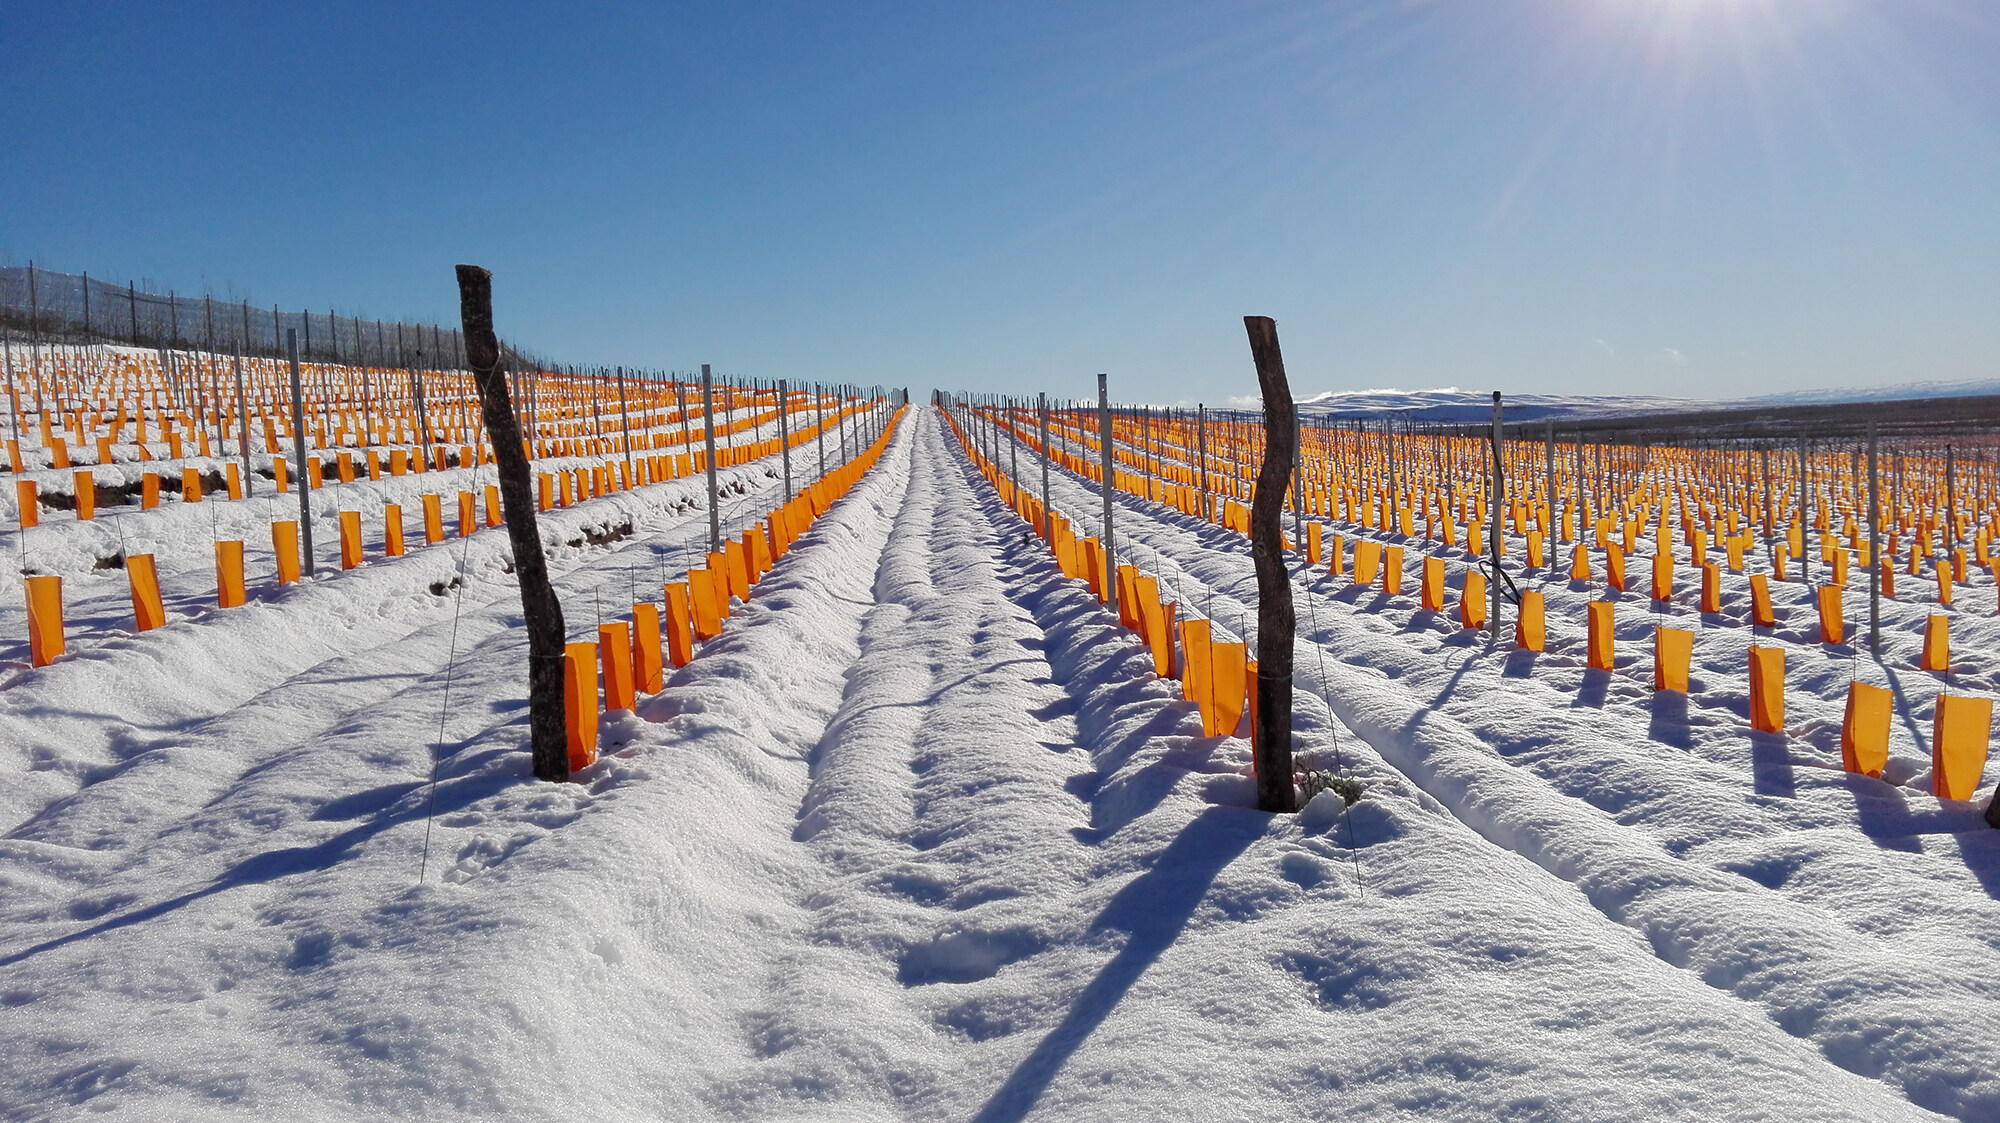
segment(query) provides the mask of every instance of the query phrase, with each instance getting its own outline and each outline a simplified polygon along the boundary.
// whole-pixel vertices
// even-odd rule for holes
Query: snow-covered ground
[[[191,504],[169,494],[152,510],[141,510],[137,501],[99,506],[89,522],[68,511],[43,511],[37,528],[20,527],[13,487],[0,494],[0,676],[27,666],[29,657],[23,573],[61,575],[67,639],[72,651],[84,649],[131,631],[133,614],[123,556],[153,554],[170,620],[215,612],[215,541],[245,541],[246,584],[253,600],[278,596],[270,523],[300,518],[297,494],[277,492],[267,476],[273,456],[255,452],[251,493],[238,502],[213,495]],[[457,494],[469,490],[477,499],[479,525],[484,526],[485,488],[498,482],[491,464],[369,479],[359,470],[353,483],[341,483],[331,471],[310,497],[314,554],[321,571],[338,567],[341,511],[360,513],[366,556],[378,560],[383,549],[387,505],[399,505],[409,552],[423,552],[422,494],[440,495],[448,543],[457,540]],[[706,479],[696,476],[633,492],[616,492],[550,518],[544,536],[552,549],[669,511],[683,515],[705,503]],[[719,471],[726,516],[739,521],[761,518],[768,510],[745,499],[781,486],[778,456]],[[103,485],[134,483],[149,469],[178,480],[183,466],[220,477],[231,459],[188,456],[182,460],[87,466]],[[823,445],[828,464],[838,465],[843,448],[838,427],[790,450],[796,479],[817,478]],[[540,474],[621,464],[622,455],[538,457],[532,468]],[[28,472],[43,494],[74,494],[73,472],[45,469]],[[776,422],[736,436],[737,442],[778,436]],[[505,531],[491,531],[478,549],[505,551]],[[856,419],[846,422],[850,452],[859,440]],[[315,452],[329,464],[339,449]],[[348,449],[363,464],[367,449]]]
[[[1561,589],[1550,588],[1551,650],[1530,661],[1416,615],[1412,604],[1301,576],[1299,747],[1333,756],[1367,788],[1351,810],[1326,794],[1296,817],[1254,812],[1244,741],[1212,738],[1143,651],[990,492],[932,411],[912,409],[878,467],[810,531],[667,690],[605,720],[602,761],[561,787],[528,778],[517,594],[486,534],[93,648],[0,688],[0,808],[0,1117],[603,1119],[1892,1119],[2000,1117],[1999,855],[1973,810],[1922,797],[1906,743],[1891,783],[1850,780],[1826,762],[1825,714],[1802,704],[1793,741],[1754,740],[1735,728],[1737,640],[1719,625],[1697,650],[1702,691],[1679,711],[1619,674],[1585,676]],[[629,539],[556,550],[555,575],[576,638],[656,589],[707,521],[664,486],[597,499],[645,505]],[[1226,625],[1249,614],[1255,584],[1242,538],[1122,496],[1119,532],[1145,564]],[[1096,495],[1058,471],[1056,502],[1082,520]],[[752,466],[746,504],[773,492]],[[458,571],[456,597],[429,591]]]
[[[1930,797],[1929,725],[1938,692],[1993,697],[2000,632],[1987,590],[1967,590],[1953,619],[1953,674],[1944,677],[1915,670],[1926,617],[1935,610],[1919,585],[1907,599],[1883,601],[1884,641],[1880,660],[1819,643],[1812,590],[1797,582],[1772,585],[1778,623],[1755,640],[1788,648],[1789,738],[1750,734],[1747,721],[1748,579],[1724,575],[1724,614],[1659,616],[1644,593],[1613,594],[1546,571],[1523,576],[1546,596],[1550,641],[1541,655],[1496,647],[1417,603],[1421,542],[1406,543],[1404,595],[1391,598],[1320,572],[1300,589],[1298,671],[1364,746],[1486,837],[1577,886],[1579,899],[1644,936],[1659,956],[1712,985],[1763,1005],[1777,1024],[1814,1044],[1834,1064],[1900,1085],[1915,1103],[1968,1118],[2000,1118],[2000,939],[2000,836],[1981,820],[1991,783],[1969,804]],[[1240,634],[1254,618],[1255,580],[1244,538],[1121,494],[1118,533],[1142,565],[1165,574],[1177,593]],[[1897,713],[1885,781],[1840,771],[1841,707],[1850,678],[1892,688]],[[1697,630],[1691,694],[1652,692],[1650,642],[1656,624]],[[1619,600],[1617,673],[1584,671],[1584,602]],[[1094,525],[1097,489],[1058,472],[1054,502]],[[1454,589],[1467,569],[1462,549],[1451,567]]]

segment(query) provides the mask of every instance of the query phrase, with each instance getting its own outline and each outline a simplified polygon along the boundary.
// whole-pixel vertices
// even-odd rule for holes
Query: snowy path
[[[0,1115],[31,1120],[101,1112],[116,1118],[952,1119],[1087,1118],[1928,1118],[1890,1085],[1837,1068],[1766,1013],[1666,961],[1562,878],[1488,840],[1323,719],[1301,734],[1312,745],[1338,731],[1370,793],[1352,814],[1271,818],[1251,810],[1242,742],[1199,737],[1199,718],[1081,586],[1065,579],[967,465],[933,415],[914,408],[876,469],[814,526],[693,664],[603,733],[609,756],[565,787],[528,781],[518,694],[522,644],[503,595],[463,609],[427,881],[414,884],[426,833],[424,780],[452,624],[420,587],[369,610],[408,621],[370,645],[321,653],[282,694],[258,693],[190,723],[113,774],[26,807],[0,848]],[[588,623],[593,588],[622,606],[632,559],[671,549],[684,529],[670,522],[607,551],[579,553],[562,581],[571,624]],[[1249,570],[1244,554],[1162,519],[1134,527],[1218,585],[1217,608]]]

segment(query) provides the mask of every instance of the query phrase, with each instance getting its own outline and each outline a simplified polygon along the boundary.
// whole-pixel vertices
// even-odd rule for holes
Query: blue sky
[[[0,101],[8,120],[0,161],[0,252],[10,260],[319,309],[451,322],[454,262],[492,267],[502,333],[567,361],[716,368],[744,376],[1084,395],[1102,369],[1125,400],[1214,401],[1255,391],[1241,315],[1276,316],[1297,392],[1391,386],[1712,396],[2000,374],[2000,3],[1985,0],[1360,0],[1314,4],[121,5],[13,4],[0,13]]]

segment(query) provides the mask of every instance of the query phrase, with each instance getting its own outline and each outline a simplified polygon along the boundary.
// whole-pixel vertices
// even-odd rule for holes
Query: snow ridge
[[[1322,635],[1299,637],[1302,671],[1327,648],[1336,719],[1301,691],[1303,747],[1340,749],[1368,793],[1350,812],[1256,813],[1241,740],[1202,737],[1195,711],[1081,583],[1068,580],[957,450],[932,412],[908,413],[876,467],[804,535],[715,639],[657,695],[603,723],[600,761],[566,786],[531,781],[507,583],[475,568],[461,628],[437,799],[430,879],[416,886],[449,615],[345,579],[357,642],[256,688],[252,706],[163,723],[128,768],[28,805],[0,849],[0,1001],[11,1047],[0,1055],[0,1102],[7,1117],[410,1119],[1018,1120],[1030,1118],[1921,1119],[1910,1074],[1959,1063],[1930,1021],[1984,1009],[1906,1010],[1882,1080],[1828,1063],[1824,1031],[1781,1026],[1777,1001],[1698,976],[1717,937],[1691,931],[1683,969],[1634,926],[1668,891],[1612,899],[1638,842],[1616,809],[1582,806],[1559,775],[1504,763],[1473,695],[1496,688],[1494,660],[1449,650],[1456,686],[1424,677],[1448,661],[1373,605],[1313,592]],[[1254,582],[1240,537],[1124,502],[1118,533],[1183,598],[1239,629]],[[560,589],[578,635],[650,588],[706,520],[669,517],[614,547],[568,554]],[[1798,885],[1743,833],[1768,808],[1719,826],[1735,853],[1679,858]],[[1056,502],[1071,513],[1095,510],[1096,492],[1058,473]],[[1568,881],[1495,840],[1573,858]],[[1843,986],[1801,959],[1785,987]],[[1975,1118],[1978,1081],[1938,1084]],[[268,605],[281,620],[309,598]]]

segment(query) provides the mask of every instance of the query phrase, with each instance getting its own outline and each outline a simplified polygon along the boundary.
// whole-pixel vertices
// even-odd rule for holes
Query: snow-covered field
[[[1392,416],[1408,421],[1477,423],[1491,418],[1491,391],[1480,392],[1451,387],[1422,390],[1383,389],[1327,392],[1300,398],[1297,403],[1302,419],[1308,423],[1321,417],[1364,418],[1371,415]],[[1509,422],[1539,421],[1552,418],[1565,420],[1719,408],[1729,403],[1645,395],[1585,395],[1509,394],[1504,401]],[[1260,398],[1228,403],[1236,408],[1255,412],[1262,408]]]
[[[1731,399],[1700,399],[1647,395],[1607,394],[1572,395],[1527,393],[1505,395],[1505,416],[1508,422],[1565,421],[1634,416],[1653,413],[1740,409],[1759,407],[2000,395],[2000,380],[1986,379],[1911,382],[1882,386],[1818,388]],[[1303,419],[1393,417],[1405,421],[1477,424],[1491,418],[1491,392],[1446,387],[1420,390],[1384,389],[1329,391],[1300,397],[1297,403]],[[1260,398],[1226,400],[1223,405],[1256,413],[1261,407]]]
[[[1297,817],[1254,812],[1245,741],[1200,737],[1200,719],[1137,643],[990,492],[933,411],[912,408],[876,470],[823,518],[667,690],[605,721],[602,761],[561,787],[528,778],[517,596],[491,533],[330,577],[226,613],[202,613],[9,679],[0,696],[0,1117],[564,1119],[1842,1119],[2000,1119],[2000,847],[1975,808],[1924,795],[1929,678],[1910,673],[1888,783],[1840,773],[1836,678],[1877,671],[1829,653],[1794,668],[1792,738],[1750,737],[1742,723],[1744,630],[1706,621],[1687,701],[1654,696],[1638,649],[1646,601],[1623,613],[1617,673],[1582,671],[1581,591],[1549,585],[1550,650],[1530,659],[1416,611],[1415,602],[1300,573],[1298,747],[1333,757],[1367,789],[1351,810],[1324,794]],[[556,549],[552,564],[573,632],[656,594],[708,517],[671,483],[545,516],[602,520],[605,503],[631,504],[631,538]],[[1255,614],[1250,552],[1241,537],[1121,495],[1118,532],[1142,564],[1226,626]],[[2000,624],[1953,631],[1972,690],[1992,690]],[[1922,608],[1895,605],[1885,665],[1910,665]],[[768,506],[777,484],[759,464],[738,470],[747,511]],[[1096,492],[1056,472],[1055,503],[1082,521]],[[1779,586],[1782,635],[1812,621],[1797,586]]]

